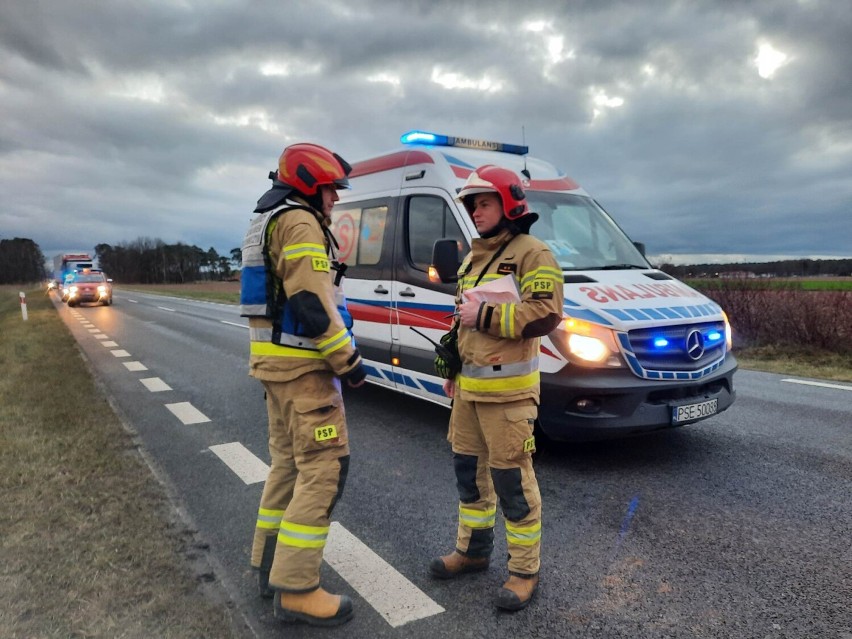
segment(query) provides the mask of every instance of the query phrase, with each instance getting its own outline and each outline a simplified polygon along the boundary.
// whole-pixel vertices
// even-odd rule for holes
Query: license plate
[[[718,408],[718,399],[711,400],[685,405],[672,407],[672,424],[677,424],[696,420],[708,417],[715,414]]]

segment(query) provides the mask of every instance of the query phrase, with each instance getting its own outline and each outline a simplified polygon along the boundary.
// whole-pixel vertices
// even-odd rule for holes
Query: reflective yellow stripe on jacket
[[[515,391],[524,390],[538,386],[540,382],[540,375],[538,370],[523,376],[490,379],[483,379],[469,378],[459,374],[456,380],[457,385],[462,389],[474,392],[494,392]]]
[[[324,246],[320,244],[310,243],[301,243],[284,246],[282,253],[287,261],[304,257],[319,257],[324,259],[328,257]]]
[[[282,521],[280,527],[278,537],[278,542],[289,546],[301,548],[321,548],[325,546],[329,530],[328,526],[324,527],[310,526],[286,521]]]

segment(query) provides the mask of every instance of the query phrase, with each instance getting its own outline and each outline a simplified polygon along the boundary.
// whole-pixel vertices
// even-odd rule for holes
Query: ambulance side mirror
[[[646,255],[646,248],[644,243],[642,242],[633,242],[634,245],[639,251],[642,255],[644,258]]]
[[[448,239],[442,239],[436,241],[433,246],[432,263],[430,270],[430,279],[433,279],[433,272],[443,283],[455,283],[458,279],[458,270],[460,266],[460,262],[458,244],[456,240]]]

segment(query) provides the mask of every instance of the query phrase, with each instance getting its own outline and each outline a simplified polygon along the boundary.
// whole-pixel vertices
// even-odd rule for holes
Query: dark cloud
[[[37,0],[0,5],[0,237],[32,237],[47,254],[149,237],[213,247],[224,254],[239,244],[250,212],[283,146],[306,139],[334,148],[351,161],[393,148],[402,132],[415,128],[530,144],[532,154],[554,162],[587,188],[634,238],[647,242],[651,254],[850,255],[852,184],[852,78],[845,62],[852,57],[852,12],[830,0],[629,2],[473,1],[255,2]],[[760,77],[754,58],[763,43],[788,56],[772,77]]]

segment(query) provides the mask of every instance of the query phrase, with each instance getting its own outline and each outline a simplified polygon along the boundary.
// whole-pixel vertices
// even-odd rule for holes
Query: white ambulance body
[[[707,297],[649,265],[639,249],[586,192],[553,165],[526,155],[525,147],[412,132],[403,136],[403,148],[353,164],[351,191],[343,191],[333,213],[333,231],[340,244],[339,259],[348,265],[344,284],[356,340],[368,371],[368,381],[415,397],[450,405],[433,367],[435,348],[411,326],[435,340],[448,330],[454,308],[454,285],[429,276],[433,245],[438,239],[456,239],[463,258],[478,232],[455,196],[469,174],[480,165],[493,164],[514,170],[525,179],[528,205],[540,217],[529,232],[547,243],[564,271],[564,322],[541,342],[541,384],[540,427],[551,439],[589,440],[627,435],[699,421],[727,409],[734,400],[733,375],[738,366],[730,351],[730,328],[722,309]]]

